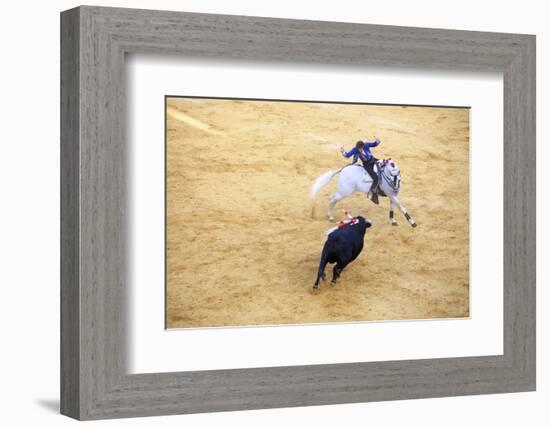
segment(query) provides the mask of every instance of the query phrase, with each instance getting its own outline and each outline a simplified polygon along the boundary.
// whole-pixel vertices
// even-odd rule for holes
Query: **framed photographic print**
[[[527,391],[535,388],[535,36],[83,6],[62,13],[61,193],[61,411],[80,420]]]

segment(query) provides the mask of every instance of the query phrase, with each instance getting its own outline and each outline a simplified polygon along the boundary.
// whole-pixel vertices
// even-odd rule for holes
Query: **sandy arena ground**
[[[468,109],[169,98],[167,102],[167,328],[310,323],[468,317],[469,313],[469,115]],[[375,134],[383,142],[372,151],[377,158],[393,157],[402,171],[401,201],[419,226],[412,229],[399,211],[395,213],[400,226],[392,227],[388,220],[389,201],[383,197],[378,207],[363,195],[357,194],[339,203],[335,212],[339,219],[344,208],[372,219],[374,226],[367,231],[362,255],[346,268],[336,287],[324,281],[319,292],[312,291],[326,230],[332,226],[326,219],[327,197],[337,189],[336,177],[313,201],[309,197],[311,185],[318,176],[329,170],[334,170],[349,162],[338,153],[340,145],[349,150],[358,139],[372,139]]]

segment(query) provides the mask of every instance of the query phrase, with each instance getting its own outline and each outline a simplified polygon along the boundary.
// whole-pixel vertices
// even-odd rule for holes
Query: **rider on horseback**
[[[381,141],[375,136],[375,141],[371,142],[361,140],[357,142],[354,148],[346,152],[343,146],[340,149],[342,155],[347,158],[353,156],[353,160],[351,164],[355,164],[359,158],[362,162],[364,167],[370,177],[372,178],[373,182],[370,193],[371,199],[375,204],[379,204],[378,197],[378,175],[374,171],[374,166],[378,160],[371,153],[370,149],[379,145]]]

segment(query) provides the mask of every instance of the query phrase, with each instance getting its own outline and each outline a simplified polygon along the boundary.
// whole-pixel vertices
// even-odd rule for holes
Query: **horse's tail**
[[[310,194],[311,198],[314,198],[321,188],[322,188],[329,183],[332,178],[339,173],[340,173],[343,168],[341,168],[335,171],[329,171],[322,175],[318,177],[314,183],[311,188],[311,192]]]

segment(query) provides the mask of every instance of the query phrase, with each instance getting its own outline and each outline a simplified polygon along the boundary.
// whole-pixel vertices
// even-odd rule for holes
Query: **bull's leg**
[[[337,280],[340,276],[342,271],[345,266],[342,264],[340,264],[339,262],[334,266],[333,271],[333,277],[331,282],[332,284],[336,284]]]
[[[313,289],[319,289],[319,286],[320,280],[325,281],[326,279],[326,273],[323,271],[321,275],[317,277],[316,281],[313,286]]]
[[[324,282],[326,277],[325,270],[327,264],[329,259],[330,244],[328,240],[326,241],[324,245],[320,261],[316,280],[313,286],[313,289],[319,289],[319,283],[322,278]]]
[[[396,205],[397,205],[400,210],[408,221],[412,227],[416,227],[417,225],[416,223],[401,204],[399,200],[396,196],[390,196],[391,201]]]
[[[390,203],[389,218],[391,225],[395,226],[399,225],[398,224],[394,217],[394,203],[393,198],[390,198]]]

